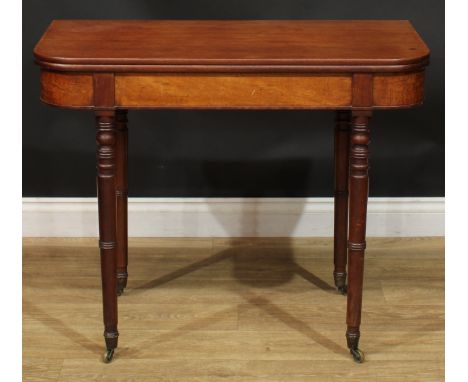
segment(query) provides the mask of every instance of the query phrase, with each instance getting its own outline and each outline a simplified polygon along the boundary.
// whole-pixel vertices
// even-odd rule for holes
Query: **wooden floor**
[[[444,372],[444,242],[442,238],[369,239],[366,261],[361,347],[366,353],[365,364],[355,364],[347,351],[345,336],[345,317],[346,299],[332,288],[332,240],[325,239],[130,239],[129,286],[119,301],[119,348],[113,364],[103,364],[101,360],[104,347],[101,302],[99,256],[96,239],[24,239],[23,338],[24,381],[289,381],[442,381]]]

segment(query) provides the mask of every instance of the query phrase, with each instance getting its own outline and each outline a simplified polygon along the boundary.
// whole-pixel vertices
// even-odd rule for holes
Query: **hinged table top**
[[[61,20],[52,22],[34,50],[36,61],[45,68],[67,71],[150,71],[154,70],[169,71],[291,71],[345,71],[392,72],[414,70],[427,64],[429,50],[409,21],[389,20],[366,20],[360,21],[278,20],[222,21],[194,20],[188,21],[172,20]]]

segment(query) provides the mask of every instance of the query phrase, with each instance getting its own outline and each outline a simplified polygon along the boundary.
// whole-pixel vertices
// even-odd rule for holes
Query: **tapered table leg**
[[[101,270],[103,303],[104,335],[107,351],[104,359],[109,362],[113,356],[114,350],[117,346],[118,338],[117,321],[118,323],[117,298],[116,253],[116,166],[115,150],[116,142],[115,111],[96,111],[96,117],[97,167],[97,180],[99,215],[99,243],[101,258]]]
[[[117,213],[116,224],[117,247],[116,249],[117,257],[117,291],[118,295],[122,294],[127,284],[128,272],[127,273],[128,255],[128,220],[127,216],[128,212],[128,187],[127,174],[128,142],[127,115],[127,110],[117,110],[116,115],[116,204]]]
[[[368,158],[370,138],[368,125],[371,114],[367,111],[353,111],[352,116],[350,144],[350,154],[349,211],[348,274],[347,319],[347,343],[351,353],[356,361],[362,362],[364,355],[358,348],[360,333],[361,312],[362,302],[364,257],[365,247],[367,205],[369,180],[368,175],[369,162]]]
[[[334,154],[334,188],[335,186],[334,195],[334,271],[333,273],[335,285],[341,293],[346,294],[347,289],[346,280],[348,226],[348,185],[349,163],[349,132],[351,113],[348,111],[337,111],[336,116]]]

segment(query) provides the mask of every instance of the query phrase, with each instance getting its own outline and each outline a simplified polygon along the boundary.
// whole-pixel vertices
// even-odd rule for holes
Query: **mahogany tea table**
[[[429,61],[429,49],[408,21],[386,20],[349,21],[285,20],[218,21],[134,20],[58,20],[52,22],[34,50],[35,60],[40,67],[41,101],[59,107],[93,110],[96,118],[97,178],[104,327],[107,363],[112,360],[118,339],[117,296],[123,292],[127,282],[127,111],[135,109],[336,109],[335,142],[335,181],[334,280],[339,291],[347,295],[346,335],[348,348],[356,362],[363,362],[364,355],[359,348],[367,206],[370,132],[368,126],[373,110],[405,108],[421,104],[424,93],[425,68]]]

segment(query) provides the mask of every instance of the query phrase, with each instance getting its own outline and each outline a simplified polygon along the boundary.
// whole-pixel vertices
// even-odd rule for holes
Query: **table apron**
[[[401,108],[414,106],[422,103],[424,91],[424,71],[404,73],[389,73],[309,74],[241,74],[152,73],[93,73],[59,72],[42,69],[41,74],[41,98],[43,102],[56,106],[72,108],[112,108],[135,109],[144,108],[221,109],[340,109],[365,107],[370,108]],[[362,100],[367,100],[363,105]]]

